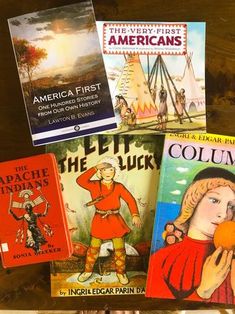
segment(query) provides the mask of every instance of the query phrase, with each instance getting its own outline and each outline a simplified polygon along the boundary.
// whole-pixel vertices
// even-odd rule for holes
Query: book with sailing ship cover
[[[163,144],[163,137],[147,135],[145,137],[128,135],[121,136],[105,135],[92,136],[47,146],[47,151],[55,153],[59,167],[63,192],[74,250],[71,258],[65,261],[54,261],[51,265],[51,295],[64,297],[71,296],[109,295],[145,294],[145,287],[154,213],[156,202],[156,189]]]
[[[116,122],[112,104],[96,27],[92,2],[88,0],[66,6],[35,12],[12,18],[8,20],[12,42],[19,74],[33,145],[41,145],[73,138],[116,128]]]
[[[118,129],[113,131],[114,134],[157,134],[167,132],[205,132],[206,128],[205,89],[205,22],[181,22],[177,23],[153,22],[131,22],[97,21],[97,27],[99,36],[113,104],[118,125]]]
[[[67,220],[61,189],[55,156],[52,154],[44,154],[0,163],[0,195],[1,209],[0,232],[0,244],[1,256],[3,267],[10,267],[42,262],[47,262],[56,259],[64,259],[71,256],[72,250],[71,240],[69,234]]]
[[[202,135],[181,135],[168,134],[165,140],[161,169],[159,189],[151,252],[146,292],[147,297],[165,298],[183,300],[192,300],[196,301],[235,304],[235,258],[234,254],[235,244],[235,137],[208,134]]]

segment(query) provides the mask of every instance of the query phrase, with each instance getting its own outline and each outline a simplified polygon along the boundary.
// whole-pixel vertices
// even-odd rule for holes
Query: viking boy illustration
[[[132,224],[138,228],[141,228],[141,221],[136,201],[132,195],[124,185],[114,180],[118,175],[120,171],[119,162],[117,158],[111,157],[106,157],[98,164],[96,166],[89,169],[77,178],[77,183],[90,192],[92,200],[86,204],[88,206],[95,205],[95,212],[91,226],[91,241],[87,252],[84,272],[79,275],[78,279],[81,283],[87,280],[92,276],[94,265],[99,255],[101,245],[103,240],[112,240],[114,248],[116,274],[119,281],[123,285],[128,284],[129,280],[126,274],[125,264],[126,256],[124,238],[131,230],[127,225],[120,213],[121,199],[123,199],[127,204],[132,216]],[[90,180],[96,174],[99,179],[97,180]]]

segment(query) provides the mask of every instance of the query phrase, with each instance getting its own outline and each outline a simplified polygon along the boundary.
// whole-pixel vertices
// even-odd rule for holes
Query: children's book
[[[64,205],[56,160],[54,154],[44,154],[0,163],[0,195],[1,209],[0,232],[0,243],[1,255],[3,267],[10,267],[67,258],[72,255],[72,247]]]
[[[32,137],[33,145],[40,145],[69,139],[116,128],[116,122],[105,71],[96,26],[92,2],[89,0],[70,5],[27,14],[9,19],[9,27],[25,104],[29,124]]]
[[[129,135],[97,135],[47,146],[47,151],[55,153],[60,171],[61,181],[71,236],[73,244],[73,256],[65,261],[54,261],[51,265],[51,293],[53,297],[82,296],[145,294],[146,280],[152,230],[156,201],[156,190],[163,145],[163,136],[146,135],[145,137]]]
[[[102,51],[113,104],[118,125],[118,129],[112,132],[116,134],[154,134],[174,132],[206,132],[205,83],[205,22],[186,22],[174,23],[152,22],[113,22],[97,21],[98,32],[102,46]]]
[[[235,304],[235,261],[234,257],[235,239],[235,137],[206,134],[197,135],[183,134],[170,134],[166,136],[162,161],[157,206],[153,235],[146,293],[146,297],[162,298],[208,302]]]

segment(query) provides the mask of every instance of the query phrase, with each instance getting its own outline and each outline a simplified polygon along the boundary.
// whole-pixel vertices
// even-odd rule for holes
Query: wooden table
[[[234,121],[235,107],[235,0],[173,0],[169,1],[157,0],[94,0],[94,4],[97,20],[164,21],[207,21],[206,52],[206,86],[207,102],[208,132],[235,136],[235,125]],[[175,309],[225,308],[230,306],[220,306],[196,303],[145,299],[145,296],[123,296],[67,298],[50,298],[49,264],[40,264],[7,270],[0,270],[0,309],[93,309],[97,310],[126,309],[140,309],[144,310],[157,309]],[[44,151],[43,147],[36,148],[32,146],[22,95],[8,29],[7,18],[17,16],[22,14],[77,2],[73,0],[49,0],[45,1],[35,0],[0,0],[0,132],[1,136],[0,161],[8,160],[36,154]]]

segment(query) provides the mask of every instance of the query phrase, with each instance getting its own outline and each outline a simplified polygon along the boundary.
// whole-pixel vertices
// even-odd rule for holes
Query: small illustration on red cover
[[[23,190],[19,193],[19,197],[23,198],[23,202],[12,201],[12,195],[14,194],[10,193],[10,202],[9,211],[13,218],[20,223],[19,228],[16,233],[16,243],[23,243],[25,238],[25,247],[33,249],[38,254],[41,250],[41,246],[47,243],[46,236],[51,237],[53,236],[53,232],[51,226],[43,222],[42,218],[47,216],[50,205],[46,200],[42,194],[32,200],[31,197],[34,194],[32,190]],[[36,212],[34,208],[43,203],[45,204],[45,209],[42,213]],[[21,215],[16,215],[13,208],[20,208],[26,211]]]

